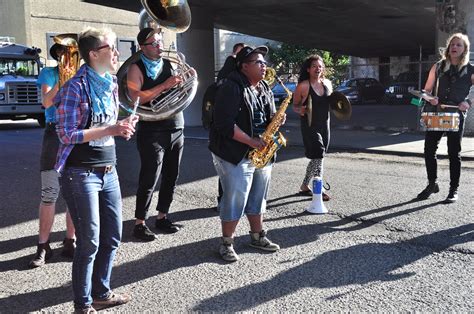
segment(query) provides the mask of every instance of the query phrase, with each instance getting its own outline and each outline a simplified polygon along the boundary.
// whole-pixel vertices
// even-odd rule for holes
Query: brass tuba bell
[[[157,28],[161,26],[178,33],[185,32],[189,27],[191,23],[191,13],[189,5],[186,0],[140,0],[144,8],[140,13],[139,20],[139,28],[142,29],[148,27]]]
[[[59,87],[63,86],[65,82],[74,76],[80,66],[80,58],[78,44],[78,35],[74,33],[66,33],[62,34],[56,35],[53,39],[55,43],[63,47],[64,51],[61,55],[59,55],[58,61],[59,83]]]

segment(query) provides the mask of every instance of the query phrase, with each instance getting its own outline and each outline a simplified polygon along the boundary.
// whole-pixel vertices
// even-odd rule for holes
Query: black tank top
[[[470,88],[472,84],[471,77],[474,72],[474,66],[468,64],[463,67],[458,71],[454,65],[451,65],[450,69],[445,72],[442,72],[444,67],[444,62],[441,62],[440,66],[439,75],[439,80],[438,95],[440,102],[446,104],[457,105],[465,99],[469,93]],[[454,108],[446,108],[451,110],[445,110],[448,111],[458,111]]]
[[[137,131],[162,131],[169,130],[180,129],[184,128],[184,117],[182,112],[180,112],[165,120],[155,121],[139,121],[137,127]],[[142,59],[135,63],[139,68],[142,73],[144,78],[143,83],[141,90],[147,90],[165,82],[168,78],[172,76],[172,69],[171,64],[169,60],[163,58],[163,69],[160,75],[154,80],[150,78],[146,75],[146,69]],[[162,94],[156,99],[159,100],[167,94]],[[150,107],[149,102],[141,105]]]
[[[73,149],[68,157],[66,162],[66,166],[71,167],[99,167],[111,165],[116,165],[116,148],[115,144],[107,146],[91,146],[89,141],[85,143],[73,145]],[[91,125],[92,110],[91,109],[85,129],[90,129]]]
[[[311,97],[312,103],[312,120],[311,127],[320,129],[324,129],[328,127],[330,115],[329,114],[330,104],[327,95],[328,91],[325,85],[324,88],[324,92],[323,96],[319,96],[314,90],[310,84],[308,99],[306,99],[305,104],[306,106],[308,101],[309,97]],[[303,120],[307,122],[306,115]]]

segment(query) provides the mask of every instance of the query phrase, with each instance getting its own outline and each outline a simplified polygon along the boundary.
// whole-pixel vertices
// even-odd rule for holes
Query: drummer
[[[428,179],[428,184],[424,190],[417,195],[417,199],[422,200],[429,198],[431,194],[439,192],[436,152],[440,141],[445,133],[447,137],[448,152],[450,165],[450,186],[448,195],[444,202],[451,203],[458,201],[458,190],[461,171],[461,143],[463,134],[466,115],[474,100],[474,67],[469,62],[470,43],[467,35],[460,33],[455,33],[448,38],[447,44],[438,62],[432,66],[427,80],[425,86],[426,91],[436,96],[429,101],[429,111],[436,111],[455,112],[459,113],[460,118],[458,131],[426,131],[425,138],[424,152],[426,168]]]

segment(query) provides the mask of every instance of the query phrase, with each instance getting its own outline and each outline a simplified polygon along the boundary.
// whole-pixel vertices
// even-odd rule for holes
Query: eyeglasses
[[[109,46],[111,45],[106,44],[108,45],[104,45],[99,47],[93,50],[98,51],[104,48],[109,48],[111,52],[112,51],[116,51],[117,49],[115,45]]]
[[[252,63],[256,64],[260,66],[267,66],[268,64],[269,63],[263,60],[250,60],[245,63]]]
[[[142,46],[146,46],[150,45],[154,48],[158,47],[162,42],[160,41],[154,41],[150,43],[146,43],[142,44]]]

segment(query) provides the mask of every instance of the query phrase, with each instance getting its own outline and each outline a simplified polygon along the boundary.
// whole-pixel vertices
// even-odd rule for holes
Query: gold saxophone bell
[[[292,98],[292,93],[282,82],[276,74],[276,71],[272,68],[267,68],[267,72],[265,74],[265,80],[267,83],[276,81],[281,84],[287,95],[265,130],[261,137],[265,143],[264,147],[260,149],[254,149],[249,152],[249,159],[256,168],[263,168],[272,158],[276,152],[278,150],[282,147],[286,146],[286,140],[279,130],[284,121],[286,116],[285,112]]]
[[[53,39],[55,43],[63,47],[63,53],[58,56],[59,87],[63,86],[65,82],[74,76],[80,66],[80,58],[78,44],[78,35],[74,33],[67,33],[63,34],[56,35]]]
[[[277,77],[275,69],[270,67],[267,67],[266,70],[265,75],[263,79],[264,80],[265,80],[270,87],[273,87],[274,83],[275,85],[276,77]]]

